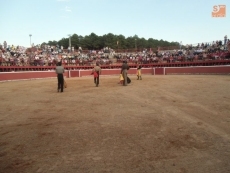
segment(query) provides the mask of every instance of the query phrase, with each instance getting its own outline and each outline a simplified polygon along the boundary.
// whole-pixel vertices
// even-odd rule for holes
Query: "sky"
[[[195,44],[203,42],[210,42],[218,40],[223,40],[226,34],[230,39],[230,0],[0,0],[0,45],[5,41],[11,45],[18,45],[28,47],[30,46],[30,33],[31,35],[31,42],[36,45],[41,43],[55,40],[57,41],[63,38],[67,38],[69,34],[75,34],[84,36],[93,33],[100,36],[110,33],[117,35],[122,35],[128,37],[136,35],[140,38],[163,40],[171,42],[180,42],[184,45],[189,44]],[[213,5],[226,5],[226,17],[212,17]]]

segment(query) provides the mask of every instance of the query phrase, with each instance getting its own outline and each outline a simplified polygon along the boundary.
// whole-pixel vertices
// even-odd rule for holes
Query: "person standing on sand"
[[[98,62],[97,62],[95,67],[93,68],[92,73],[94,76],[94,82],[96,86],[97,88],[99,84],[99,77],[101,74],[101,67],[100,67]]]
[[[64,72],[64,67],[63,67],[61,62],[58,62],[56,67],[56,71],[58,82],[58,87],[57,92],[63,92],[64,79],[63,74],[65,71]]]
[[[137,66],[137,80],[140,80],[138,79],[142,80],[141,71],[142,66],[139,64]]]
[[[127,61],[123,61],[123,63],[121,67],[121,72],[123,76],[124,80],[123,82],[123,86],[127,86],[127,70],[129,70],[129,65],[128,67]]]

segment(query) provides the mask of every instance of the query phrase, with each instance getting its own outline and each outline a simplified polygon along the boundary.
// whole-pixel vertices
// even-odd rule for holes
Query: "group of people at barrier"
[[[87,53],[83,53],[80,48],[78,51],[59,50],[54,47],[49,47],[41,49],[36,48],[32,48],[28,51],[25,47],[20,46],[14,47],[15,46],[8,47],[5,41],[2,47],[0,44],[0,66],[55,66],[57,62],[61,62],[65,66],[94,66],[97,62],[101,65],[120,64],[124,61],[127,61],[127,63],[142,64],[157,63],[162,63],[166,62],[168,63],[179,62],[194,61],[217,60],[221,60],[230,59],[230,42],[226,35],[224,42],[220,41],[213,42],[212,44],[204,43],[199,44],[195,46],[187,45],[181,49],[173,50],[160,50],[153,52],[144,48],[142,52],[118,53],[109,48],[105,48],[99,51],[88,51]]]

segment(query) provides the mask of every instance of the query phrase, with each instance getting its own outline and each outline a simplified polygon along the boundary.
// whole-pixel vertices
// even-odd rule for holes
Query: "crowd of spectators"
[[[106,47],[101,50],[97,51],[93,50],[83,51],[80,46],[78,50],[74,50],[74,48],[69,48],[65,50],[61,47],[57,46],[50,46],[46,45],[27,48],[21,46],[7,45],[6,41],[4,41],[3,45],[0,45],[0,65],[3,66],[55,66],[57,62],[61,61],[63,65],[68,66],[93,66],[97,62],[101,64],[101,65],[118,64],[125,60],[129,63],[140,63],[144,64],[153,63],[162,63],[166,62],[171,63],[175,62],[196,61],[218,60],[230,59],[230,42],[226,35],[223,41],[214,41],[211,43],[203,43],[195,45],[190,45],[182,46],[176,50],[161,50],[160,48],[156,51],[144,49],[140,52],[120,53],[116,53],[113,49]]]
[[[66,49],[65,51],[63,48],[59,48],[59,46],[48,46],[34,47],[27,49],[24,47],[18,46],[16,47],[12,45],[10,46],[0,46],[0,65],[5,66],[55,66],[57,62],[61,61],[63,65],[74,66],[78,65],[81,66],[87,65],[88,66],[92,66],[97,62],[98,62],[102,65],[107,65],[112,63],[109,57],[113,55],[113,50],[107,47],[99,51],[91,50],[90,50],[85,53],[84,54],[80,46],[78,50]]]
[[[143,52],[133,53],[121,53],[115,54],[115,56],[117,60],[117,62],[121,62],[125,60],[129,62],[130,63],[140,63],[144,64],[155,63],[161,63],[168,62],[166,63],[193,61],[200,61],[217,60],[221,60],[230,59],[230,43],[229,38],[227,41],[227,35],[223,45],[222,41],[218,41],[210,43],[203,43],[195,45],[190,45],[182,46],[176,50],[162,50],[162,52],[159,48],[156,52],[149,51],[148,52],[146,48]]]

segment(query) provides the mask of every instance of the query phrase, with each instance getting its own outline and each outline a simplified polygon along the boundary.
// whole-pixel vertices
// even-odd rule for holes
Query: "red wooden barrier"
[[[201,67],[195,66],[197,67],[171,67],[165,68],[165,75],[174,74],[230,74],[230,66],[213,66],[205,67]]]
[[[104,75],[119,75],[121,73],[121,69],[102,69],[101,74]],[[79,70],[79,77],[86,76],[92,75],[91,74],[92,70]],[[142,72],[142,74],[153,74],[153,69],[151,68],[146,68],[144,69],[143,67]],[[128,74],[131,75],[135,75],[136,73],[136,69],[137,68],[128,70]],[[72,70],[71,73],[71,77],[73,77],[72,74]],[[75,77],[77,77],[76,75]]]
[[[154,68],[155,70],[154,74],[157,75],[164,75],[164,68]]]
[[[193,67],[170,67],[150,68],[144,68],[142,69],[142,73],[143,75],[147,74],[158,75],[182,74],[230,74],[230,66],[208,66],[210,67],[205,66],[201,67],[202,66],[195,66]],[[0,72],[0,81],[15,80],[31,79],[46,78],[52,78],[56,77],[56,74],[54,70],[50,71],[34,71],[14,72]],[[86,70],[66,70],[64,76],[68,78],[69,77],[75,77],[90,76],[92,71],[92,69],[88,69]],[[102,75],[119,75],[121,71],[120,68],[116,68],[118,69],[102,69]],[[128,75],[135,75],[136,73],[136,68],[132,68],[128,71]]]
[[[56,73],[53,71],[41,71],[33,72],[29,71],[31,72],[4,72],[0,73],[0,81],[15,80],[32,79],[46,78],[50,78],[57,77]],[[68,72],[67,70],[64,75],[65,77],[69,77]]]
[[[80,77],[79,70],[72,70],[70,71],[69,72],[69,77]]]

